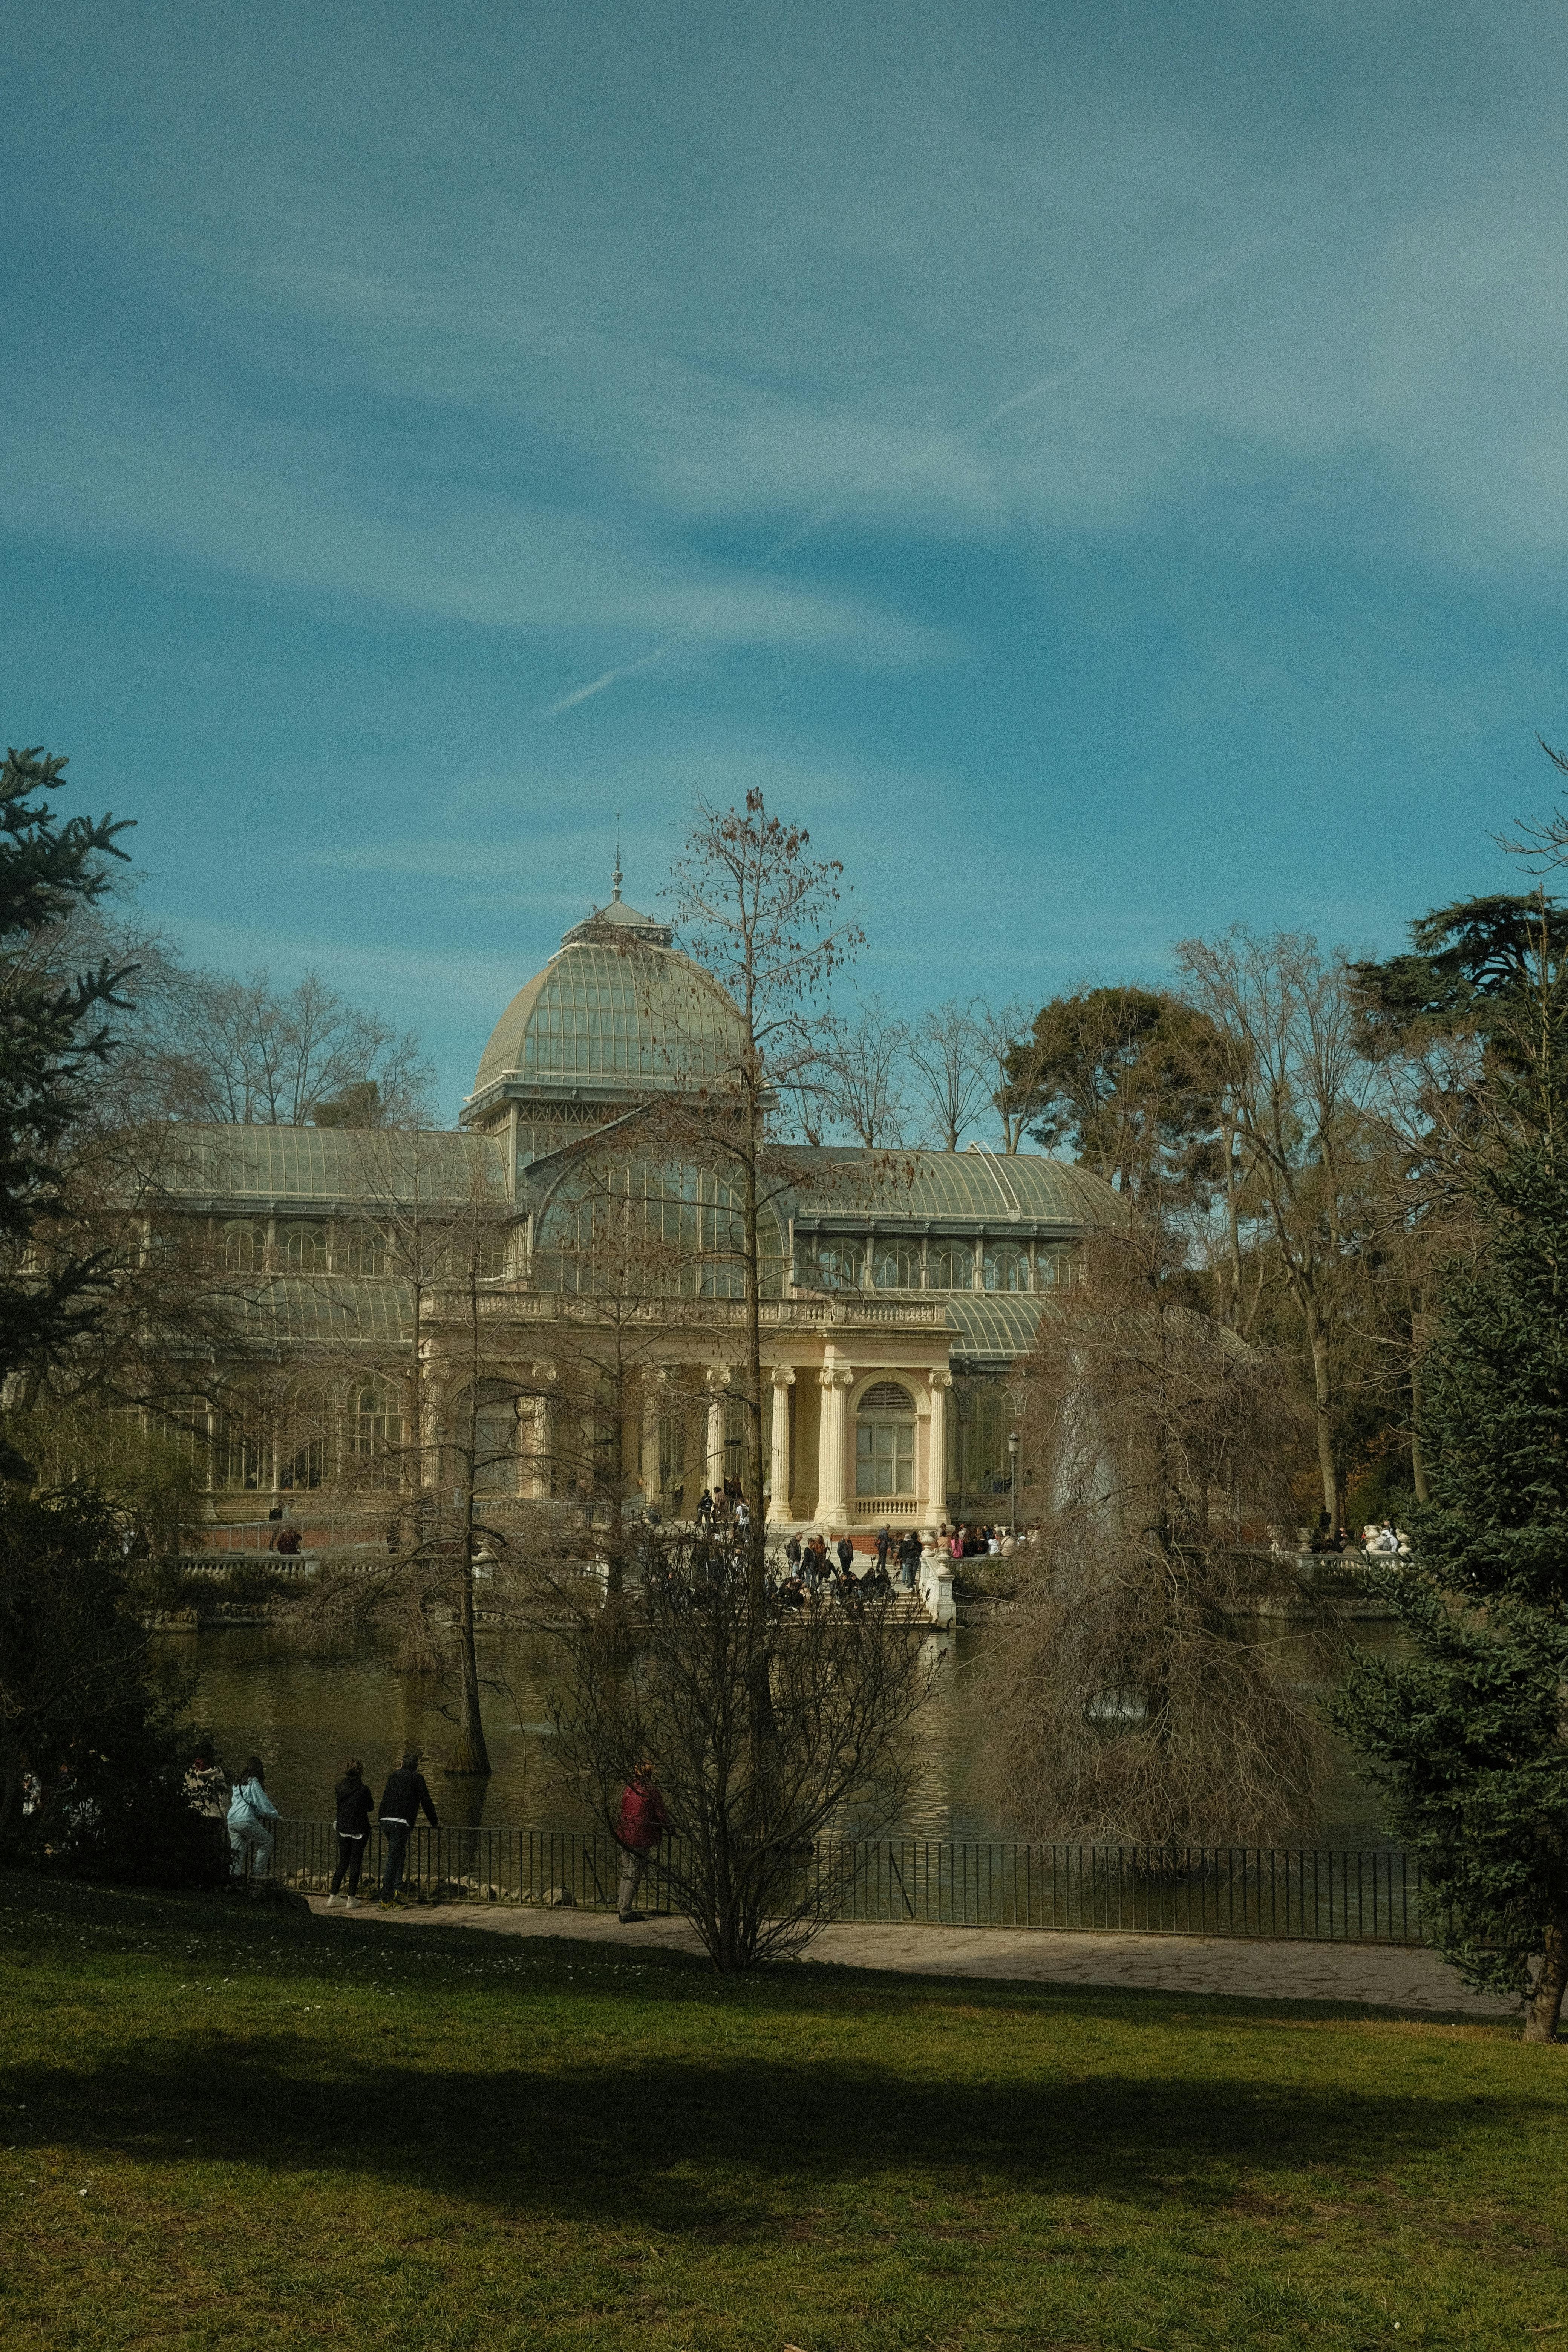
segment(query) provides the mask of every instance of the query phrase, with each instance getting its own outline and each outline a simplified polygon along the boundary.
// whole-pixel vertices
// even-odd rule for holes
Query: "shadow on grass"
[[[7,2085],[41,2137],[89,2152],[170,2161],[188,2158],[371,2178],[382,2184],[565,2219],[726,2234],[775,2224],[781,2179],[805,2185],[808,2198],[870,2190],[879,2176],[910,2186],[922,2175],[943,2193],[1068,2194],[1204,2209],[1228,2202],[1244,2168],[1280,2177],[1342,2168],[1364,2175],[1411,2158],[1412,2145],[1512,2122],[1517,2102],[1386,2095],[1219,2080],[1051,2079],[1047,2053],[1037,2079],[927,2080],[891,2065],[638,2055],[634,2045],[542,2068],[479,2063],[471,2070],[304,2044],[295,2054],[241,2031],[164,2036],[154,2049],[89,2066],[25,2064],[7,2069]]]
[[[956,1983],[822,1969],[718,1981],[700,1960],[605,1944],[509,1941],[475,1930],[321,1921],[252,1907],[6,1878],[0,1903],[17,1987],[91,1999],[106,1993],[102,1962],[237,1976],[223,2022],[161,2022],[142,2047],[124,2046],[129,2014],[110,2006],[106,2054],[78,2044],[6,2066],[8,2097],[26,2104],[29,2133],[89,2152],[315,2173],[568,2220],[725,2236],[778,2227],[779,2210],[845,2196],[868,2204],[880,2180],[946,2194],[1073,2195],[1204,2210],[1231,2201],[1242,2171],[1267,2173],[1279,2189],[1315,2171],[1373,2176],[1438,2143],[1458,2153],[1477,2127],[1534,2140],[1541,2107],[1494,2090],[1482,2098],[1362,2083],[1342,2069],[1315,2084],[1268,2076],[1268,2004],[1072,1987]],[[348,1960],[351,1973],[396,1972],[399,2014],[357,2003],[342,2012],[341,2039],[247,2018],[247,1984],[291,1988]],[[1248,2043],[1205,2077],[1188,2066],[1141,2075],[1150,2043],[1126,2027],[1167,2024],[1173,2006]],[[855,2012],[861,2046],[797,2055],[795,2020],[826,2023]],[[549,2051],[533,2063],[534,1997],[566,1988],[580,2041],[567,2039],[559,2009],[548,2019]],[[1026,2032],[968,2033],[963,2020],[1002,2008]],[[865,2053],[867,2013],[896,2020],[887,2048]],[[1092,2012],[1093,2053],[1072,2038]],[[746,2050],[714,2028],[743,2023]]]

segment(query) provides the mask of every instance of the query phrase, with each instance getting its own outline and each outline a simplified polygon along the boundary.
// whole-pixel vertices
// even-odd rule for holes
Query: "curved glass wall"
[[[605,1297],[742,1298],[744,1294],[744,1229],[739,1202],[724,1181],[707,1170],[638,1160],[607,1161],[577,1169],[553,1194],[541,1220],[532,1276],[537,1288]],[[784,1255],[782,1237],[771,1210],[760,1219],[761,1288],[764,1298],[781,1296]]]

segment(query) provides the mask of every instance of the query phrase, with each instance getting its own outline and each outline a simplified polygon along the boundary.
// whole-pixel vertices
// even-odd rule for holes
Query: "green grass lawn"
[[[813,1969],[728,1982],[671,1957],[101,1890],[12,1876],[0,1879],[0,2338],[8,2352],[111,2347],[1111,2347],[1568,2345],[1568,2049],[1525,2051],[1509,2029],[1167,1995],[970,1985]]]

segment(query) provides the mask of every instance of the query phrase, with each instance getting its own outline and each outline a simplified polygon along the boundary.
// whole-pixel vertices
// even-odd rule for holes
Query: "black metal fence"
[[[892,1839],[875,1841],[823,1840],[799,1861],[805,1886],[817,1890],[834,1916],[847,1921],[1417,1944],[1425,1941],[1418,1866],[1401,1851],[1043,1845]],[[427,1899],[605,1909],[615,1904],[621,1853],[612,1839],[603,1834],[516,1828],[419,1828],[411,1838],[405,1879],[410,1891]],[[337,1840],[331,1822],[287,1820],[278,1824],[273,1872],[297,1889],[325,1892],[337,1861]],[[637,1898],[639,1910],[668,1916],[673,1909],[667,1869],[657,1855]],[[383,1860],[374,1836],[365,1863],[366,1892],[378,1881]]]

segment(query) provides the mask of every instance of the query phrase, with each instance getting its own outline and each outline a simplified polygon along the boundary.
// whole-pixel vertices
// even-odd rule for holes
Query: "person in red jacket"
[[[617,1841],[622,1850],[617,1904],[619,1920],[626,1925],[644,1916],[632,1907],[651,1854],[669,1823],[668,1812],[654,1779],[651,1762],[642,1761],[625,1788],[620,1806]]]

